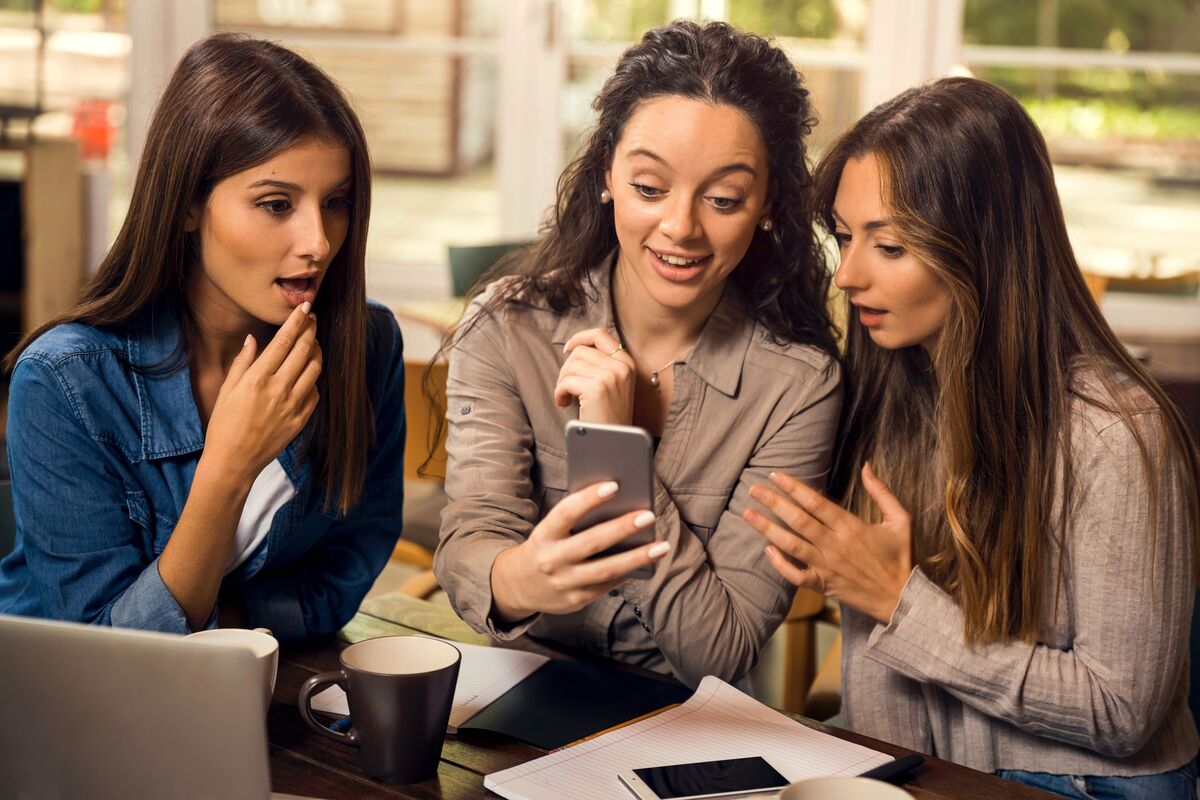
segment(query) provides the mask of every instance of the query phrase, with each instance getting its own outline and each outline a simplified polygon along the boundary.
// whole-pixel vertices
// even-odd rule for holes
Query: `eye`
[[[281,216],[291,209],[291,204],[289,200],[277,198],[256,202],[256,206],[264,209],[274,216]]]
[[[885,258],[892,259],[897,259],[904,255],[905,251],[903,247],[880,244],[875,245],[881,251]]]
[[[714,208],[720,211],[733,211],[742,205],[744,200],[740,198],[733,198],[717,196],[712,196],[707,198]]]
[[[837,243],[839,250],[844,249],[849,246],[851,239],[851,234],[839,231],[834,231],[833,236]]]
[[[656,199],[664,194],[663,190],[648,185],[635,182],[629,183],[643,198],[650,199]]]
[[[337,196],[326,201],[326,208],[331,210],[340,211],[348,211],[353,205],[352,200],[347,196]]]

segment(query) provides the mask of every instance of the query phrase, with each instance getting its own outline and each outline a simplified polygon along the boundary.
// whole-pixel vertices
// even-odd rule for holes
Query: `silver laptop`
[[[0,615],[0,707],[5,713],[0,729],[0,798],[210,798],[263,800],[271,796],[266,731],[258,669],[250,651],[208,644],[200,648],[180,636],[46,621]]]

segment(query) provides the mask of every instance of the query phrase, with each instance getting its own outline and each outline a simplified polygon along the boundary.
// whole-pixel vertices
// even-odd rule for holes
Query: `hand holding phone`
[[[649,503],[649,464],[646,460],[644,488],[626,492],[626,496],[645,500],[616,515],[602,507],[621,498],[622,485],[639,486],[638,476],[621,475],[616,481],[598,476],[595,481],[573,491],[551,509],[522,544],[502,551],[493,562],[491,581],[495,613],[504,621],[515,622],[538,613],[568,614],[578,610],[628,580],[630,575],[662,558],[670,549],[669,542],[653,542],[654,515]],[[610,549],[647,530],[650,534],[633,548],[609,554]]]

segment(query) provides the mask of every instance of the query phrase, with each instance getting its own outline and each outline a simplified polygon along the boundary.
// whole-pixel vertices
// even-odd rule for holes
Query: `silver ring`
[[[618,352],[622,351],[625,349],[623,344],[619,344],[618,347],[609,352],[608,355],[610,357],[614,356]]]

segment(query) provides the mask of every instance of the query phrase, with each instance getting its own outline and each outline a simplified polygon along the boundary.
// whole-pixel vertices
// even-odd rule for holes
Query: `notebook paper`
[[[518,650],[450,642],[461,651],[461,659],[447,732],[454,733],[477,713],[549,661],[544,655]],[[341,716],[349,715],[349,710],[345,694],[341,687],[334,685],[312,697],[312,709]]]
[[[891,761],[892,757],[809,728],[764,705],[713,676],[707,676],[686,704],[513,768],[485,776],[484,787],[510,800],[630,800],[630,792],[619,783],[616,773],[637,768],[757,756],[763,757],[790,781],[815,777],[856,774]]]

